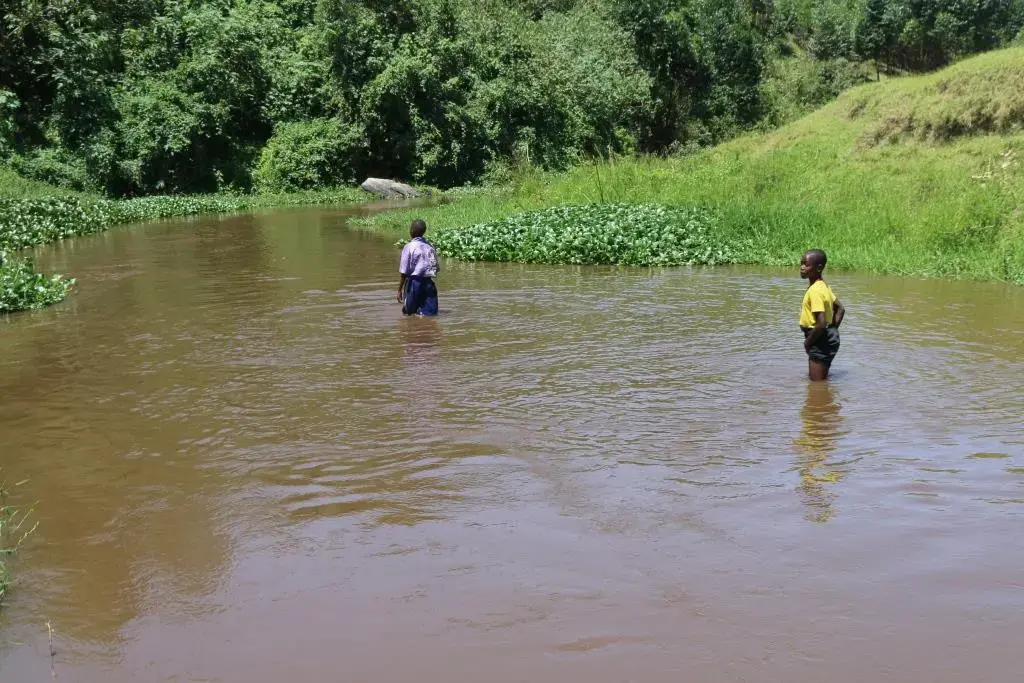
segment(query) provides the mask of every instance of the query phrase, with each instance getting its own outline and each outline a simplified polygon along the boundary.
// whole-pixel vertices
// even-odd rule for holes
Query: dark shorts
[[[438,314],[438,295],[436,285],[431,277],[411,276],[406,281],[405,298],[402,311],[405,315],[419,314],[426,316],[434,316]]]
[[[819,337],[814,344],[807,352],[810,360],[829,366],[830,366],[838,352],[840,347],[840,337],[837,329],[833,327],[827,327],[824,334]],[[811,328],[801,328],[804,334],[805,340],[811,331]]]

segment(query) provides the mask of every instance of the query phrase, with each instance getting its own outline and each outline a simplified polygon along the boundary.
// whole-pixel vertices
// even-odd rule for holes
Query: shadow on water
[[[840,403],[837,398],[835,389],[832,382],[808,382],[804,404],[801,410],[801,432],[793,442],[797,452],[795,468],[800,478],[798,489],[807,508],[806,520],[823,523],[832,519],[836,513],[835,502],[838,496],[833,486],[842,480],[844,472],[830,465],[829,459],[836,449],[836,443],[842,434],[843,420]]]

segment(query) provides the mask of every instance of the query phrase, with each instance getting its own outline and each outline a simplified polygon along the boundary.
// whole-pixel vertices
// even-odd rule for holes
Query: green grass
[[[586,165],[559,176],[525,169],[508,186],[467,193],[455,202],[430,209],[384,213],[363,222],[377,229],[404,231],[415,214],[427,219],[435,239],[440,232],[561,204],[596,203],[652,203],[713,209],[725,242],[744,245],[735,260],[772,265],[792,264],[807,247],[826,248],[831,266],[903,275],[1024,281],[1024,47],[984,54],[934,74],[865,85],[847,91],[835,102],[802,119],[770,133],[743,137],[699,154],[675,159],[639,158]]]
[[[0,165],[0,198],[15,198],[20,199],[60,195],[89,196],[98,197],[98,196],[54,187],[44,182],[24,178],[9,168]]]

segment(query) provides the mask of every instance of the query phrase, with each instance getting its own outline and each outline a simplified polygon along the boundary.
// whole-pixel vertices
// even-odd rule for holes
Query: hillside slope
[[[648,202],[710,206],[723,213],[722,229],[745,245],[741,260],[770,264],[791,264],[801,251],[814,245],[827,249],[835,266],[898,274],[1024,281],[1024,47],[984,54],[932,74],[857,87],[844,93],[837,101],[796,122],[769,133],[743,137],[697,155],[674,159],[631,159],[586,166],[558,176],[524,171],[510,186],[471,195],[455,203],[420,212],[439,229],[467,225],[534,208],[577,202]],[[400,229],[410,217],[409,212],[376,217],[376,224]]]

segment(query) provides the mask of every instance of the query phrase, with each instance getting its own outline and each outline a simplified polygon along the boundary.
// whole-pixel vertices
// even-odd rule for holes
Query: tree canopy
[[[1024,23],[1023,0],[463,0],[0,0],[0,160],[24,175],[71,187],[97,189],[116,196],[259,188],[281,191],[353,182],[367,175],[383,175],[447,187],[497,176],[518,162],[560,170],[585,157],[638,151],[664,153],[713,144],[753,126],[774,124],[825,101],[873,71],[858,66],[870,61],[875,71],[914,71],[938,68],[961,56],[1013,42]]]

